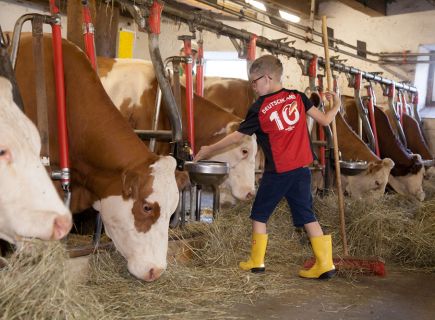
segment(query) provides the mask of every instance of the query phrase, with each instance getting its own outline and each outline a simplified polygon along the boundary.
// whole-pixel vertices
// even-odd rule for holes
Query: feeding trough
[[[342,174],[351,176],[360,174],[362,172],[368,168],[368,164],[367,161],[348,161],[340,160],[340,170]]]
[[[213,185],[217,186],[221,184],[226,177],[229,172],[229,165],[225,162],[202,160],[197,162],[189,161],[184,163],[184,168],[188,171],[191,181],[199,185]]]
[[[190,161],[184,162],[184,169],[188,172],[190,179],[193,184],[191,195],[191,216],[192,218],[194,211],[196,220],[200,220],[201,192],[201,186],[211,186],[213,191],[213,217],[219,212],[220,195],[219,190],[219,186],[226,178],[229,172],[229,164],[225,162],[203,160],[196,162]],[[184,222],[183,217],[181,222]]]

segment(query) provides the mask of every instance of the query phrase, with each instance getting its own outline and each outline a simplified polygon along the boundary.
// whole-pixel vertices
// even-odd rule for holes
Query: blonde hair
[[[277,79],[280,80],[282,76],[283,72],[283,66],[280,60],[276,57],[272,55],[265,55],[256,59],[252,64],[249,70],[250,75],[251,74],[255,73],[259,74],[264,73],[262,74],[267,74],[270,76],[277,76]]]

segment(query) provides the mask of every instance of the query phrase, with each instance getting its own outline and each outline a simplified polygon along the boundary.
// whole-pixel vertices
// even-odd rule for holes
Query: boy
[[[325,236],[312,210],[311,181],[311,175],[308,166],[313,160],[306,123],[306,113],[321,125],[325,126],[332,122],[340,106],[340,100],[338,96],[332,93],[327,93],[327,98],[333,97],[333,106],[325,114],[315,108],[306,95],[297,91],[283,88],[281,80],[283,67],[279,59],[271,55],[265,55],[255,60],[249,70],[249,78],[253,87],[259,98],[250,108],[245,119],[240,125],[239,129],[211,146],[203,146],[196,156],[195,160],[207,158],[217,151],[239,141],[244,134],[251,135],[255,133],[257,137],[257,141],[264,151],[266,160],[264,173],[251,211],[252,229],[252,248],[250,258],[245,262],[240,262],[239,267],[244,270],[254,272],[265,272],[264,259],[268,236],[266,230],[266,224],[270,216],[281,199],[285,197],[291,209],[293,224],[297,227],[304,227],[310,239],[316,260],[311,269],[299,271],[299,276],[306,278],[331,278],[335,273],[335,267],[332,260],[332,243],[330,234]]]

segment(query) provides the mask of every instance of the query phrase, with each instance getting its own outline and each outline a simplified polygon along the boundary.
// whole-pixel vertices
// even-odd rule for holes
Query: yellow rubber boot
[[[239,263],[239,267],[243,270],[248,271],[250,270],[251,272],[256,273],[264,272],[265,270],[264,262],[264,258],[266,250],[268,238],[268,234],[260,234],[254,233],[252,237],[252,246],[250,258],[248,261]]]
[[[316,260],[315,264],[308,270],[299,270],[299,276],[306,278],[327,279],[333,277],[336,271],[333,263],[332,254],[332,241],[330,235],[321,236],[310,238],[310,240]]]

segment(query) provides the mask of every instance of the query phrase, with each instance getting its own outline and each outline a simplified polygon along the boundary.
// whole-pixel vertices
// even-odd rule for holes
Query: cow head
[[[41,146],[39,133],[34,125],[19,109],[12,99],[12,84],[4,78],[0,76],[0,237],[14,244],[24,237],[33,237],[45,240],[62,238],[70,231],[72,224],[71,213],[61,200],[55,188],[39,158]]]
[[[398,193],[402,195],[409,196],[413,197],[422,202],[425,198],[425,193],[422,187],[423,180],[425,173],[425,169],[421,161],[421,156],[417,154],[412,155],[413,162],[415,165],[410,169],[408,174],[401,176],[394,176],[390,174],[388,182],[394,190]]]
[[[175,174],[176,161],[173,157],[165,156],[160,158],[150,166],[142,165],[126,170],[122,176],[122,196],[110,196],[98,201],[94,206],[101,214],[107,235],[112,239],[117,249],[127,259],[129,272],[137,278],[147,281],[157,280],[167,267],[166,255],[167,257],[169,220],[171,215],[177,207],[179,196]]]
[[[370,162],[367,169],[363,172],[354,176],[349,176],[341,175],[344,190],[354,199],[360,199],[368,197],[376,199],[382,197],[385,192],[385,188],[388,182],[390,172],[394,165],[394,163],[389,157],[375,162]]]
[[[255,194],[255,159],[257,152],[257,145],[255,135],[251,136],[246,135],[239,144],[233,145],[225,149],[221,152],[210,157],[211,160],[227,162],[230,168],[227,179],[220,185],[220,189],[222,192],[221,202],[227,202],[234,203],[235,199],[243,201],[252,199]],[[230,122],[226,128],[226,134],[229,134],[235,131],[240,124],[236,122]]]

